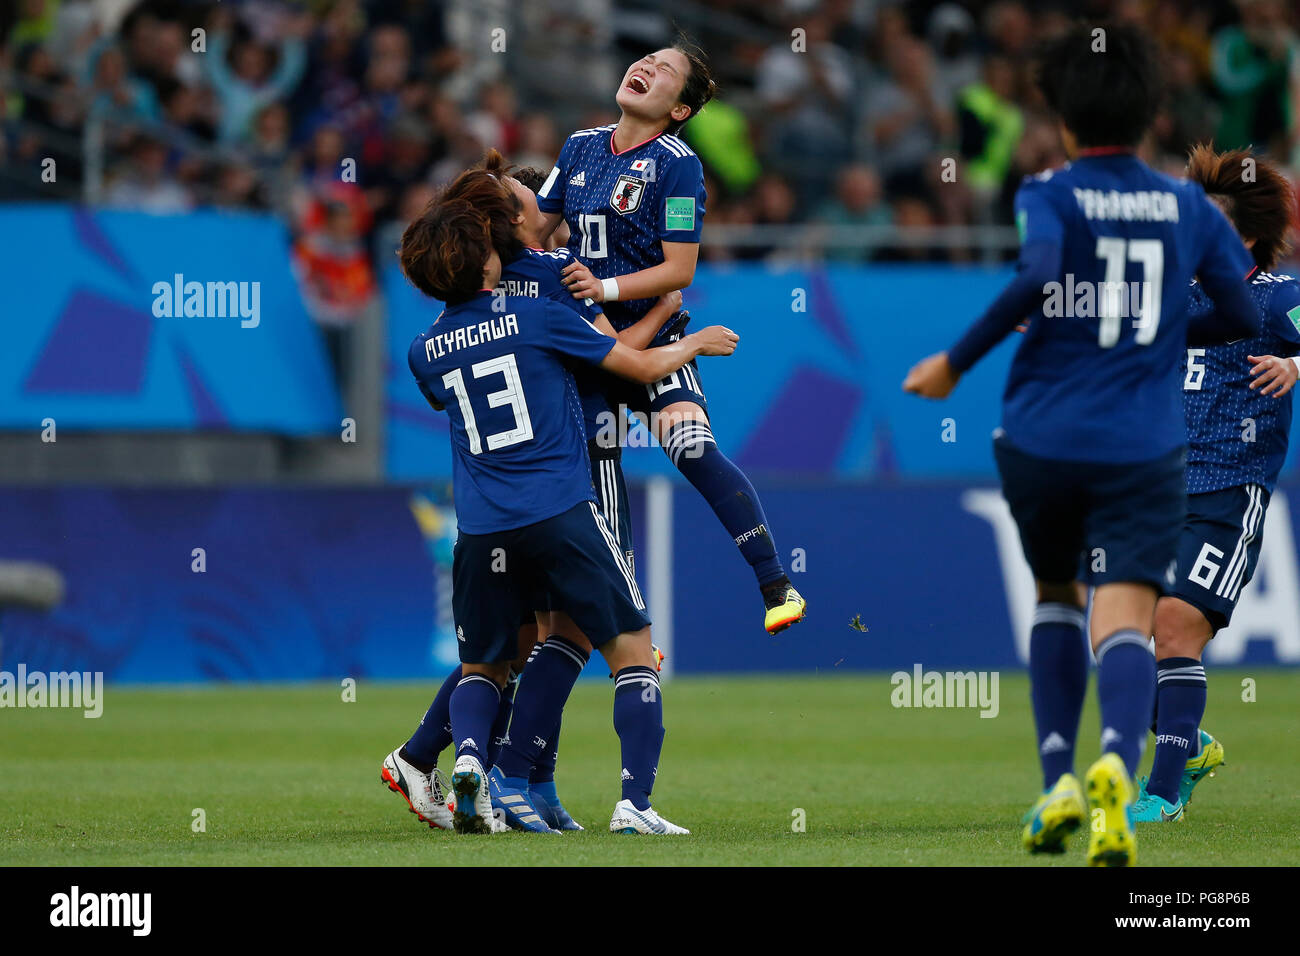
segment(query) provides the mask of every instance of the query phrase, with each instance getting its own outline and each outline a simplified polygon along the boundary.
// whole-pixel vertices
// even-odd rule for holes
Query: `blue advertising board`
[[[160,682],[382,678],[439,679],[457,659],[450,609],[450,562],[456,527],[445,488],[157,490],[69,488],[0,490],[0,559],[37,561],[60,571],[67,584],[66,600],[51,612],[0,609],[0,669],[103,671],[109,681]],[[639,576],[652,612],[670,607],[668,654],[672,673],[823,672],[925,668],[994,669],[1024,666],[1034,594],[1004,502],[992,485],[888,486],[819,482],[777,484],[764,490],[766,510],[791,577],[809,601],[809,619],[773,639],[762,630],[762,606],[751,573],[705,503],[689,486],[674,485],[655,540],[670,540],[666,565],[646,531],[647,494],[633,489]],[[1300,490],[1293,485],[1274,495],[1267,517],[1259,567],[1229,628],[1210,645],[1207,662],[1300,664],[1300,561],[1289,503]],[[671,593],[652,589],[644,570],[659,563]],[[606,673],[597,662],[588,675]]]
[[[0,429],[39,430],[47,419],[69,429],[197,430],[253,430],[298,435],[339,431],[341,407],[320,334],[305,311],[290,266],[288,236],[283,225],[271,215],[207,212],[168,216],[41,204],[0,206],[0,253],[6,294],[2,311],[5,348],[0,350]]]

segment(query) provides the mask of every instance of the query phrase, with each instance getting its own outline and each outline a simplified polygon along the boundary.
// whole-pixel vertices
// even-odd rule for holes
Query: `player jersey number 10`
[[[488,450],[495,450],[528,441],[533,438],[533,429],[519,374],[515,355],[512,353],[474,364],[469,368],[474,379],[502,373],[507,387],[486,395],[489,407],[494,408],[509,404],[514,414],[514,428],[487,436],[486,443]],[[458,368],[443,375],[443,385],[454,392],[462,415],[471,453],[477,455],[482,453],[483,447],[478,428],[464,380],[463,370]]]
[[[1140,313],[1140,319],[1135,324],[1135,343],[1148,346],[1155,339],[1160,319],[1163,272],[1163,243],[1155,239],[1126,239],[1115,237],[1099,237],[1096,246],[1096,256],[1106,264],[1103,288],[1098,298],[1099,344],[1102,348],[1113,348],[1119,341],[1123,318],[1132,311]],[[1126,265],[1129,260],[1142,265],[1144,274],[1138,287],[1140,304],[1133,311],[1128,307],[1132,299],[1129,286],[1125,283]]]
[[[599,214],[580,214],[578,221],[579,229],[581,236],[579,255],[585,258],[592,259],[604,258],[608,256],[608,249],[606,229],[606,216]]]

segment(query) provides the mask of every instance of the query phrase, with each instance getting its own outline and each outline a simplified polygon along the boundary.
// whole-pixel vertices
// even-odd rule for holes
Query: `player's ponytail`
[[[1188,178],[1202,186],[1207,194],[1219,204],[1238,233],[1244,240],[1255,240],[1250,250],[1259,268],[1268,271],[1291,250],[1288,234],[1296,208],[1296,196],[1290,180],[1274,163],[1256,156],[1248,148],[1216,152],[1210,144],[1199,144],[1189,153]]]

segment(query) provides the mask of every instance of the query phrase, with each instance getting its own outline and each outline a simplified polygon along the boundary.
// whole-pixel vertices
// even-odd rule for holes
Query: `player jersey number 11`
[[[475,380],[493,374],[503,374],[507,387],[486,395],[489,407],[494,408],[509,404],[514,414],[514,428],[487,436],[486,441],[488,450],[495,450],[528,441],[535,437],[519,374],[515,355],[511,353],[477,363],[469,368]],[[477,455],[484,451],[477,424],[463,377],[463,370],[459,368],[445,374],[442,379],[444,386],[454,392],[462,415],[471,453]]]
[[[1105,276],[1098,304],[1099,324],[1099,345],[1103,348],[1112,348],[1119,342],[1122,319],[1131,311],[1127,306],[1132,300],[1125,279],[1127,261],[1142,264],[1144,275],[1139,287],[1140,319],[1135,324],[1135,343],[1148,346],[1155,339],[1160,319],[1163,272],[1163,243],[1156,239],[1126,239],[1115,237],[1099,237],[1096,246],[1096,257],[1105,262]]]

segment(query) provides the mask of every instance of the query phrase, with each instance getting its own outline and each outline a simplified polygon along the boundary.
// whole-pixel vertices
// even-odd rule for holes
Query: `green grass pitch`
[[[1023,674],[1002,675],[1000,715],[982,719],[975,710],[894,709],[888,675],[673,680],[665,686],[667,736],[654,803],[668,818],[695,831],[681,839],[627,837],[606,832],[620,771],[609,681],[581,682],[565,716],[558,779],[561,796],[589,832],[553,837],[518,834],[471,838],[426,828],[378,780],[381,760],[421,718],[434,685],[359,683],[356,702],[344,702],[337,684],[164,689],[106,687],[103,717],[86,720],[78,710],[0,710],[0,865],[444,865],[448,864],[785,865],[1082,865],[1083,844],[1077,835],[1066,856],[1031,858],[1020,850],[1018,821],[1038,787],[1026,680]],[[1300,861],[1300,672],[1261,668],[1230,672],[1211,669],[1207,728],[1226,743],[1227,765],[1201,785],[1184,824],[1141,827],[1138,862],[1153,865],[1294,865]],[[1098,721],[1091,686],[1079,760],[1095,757]],[[1241,700],[1244,678],[1255,680],[1255,702]],[[206,833],[191,829],[196,807],[206,814]]]

